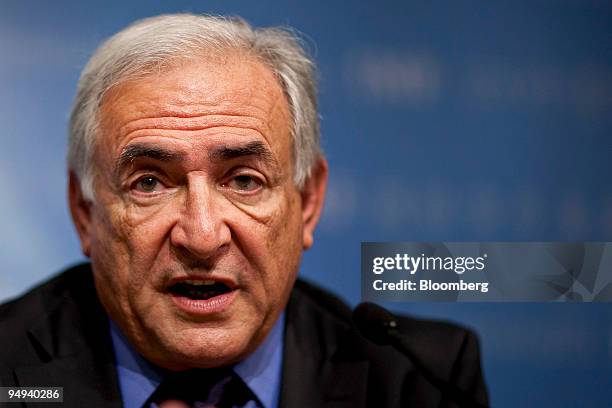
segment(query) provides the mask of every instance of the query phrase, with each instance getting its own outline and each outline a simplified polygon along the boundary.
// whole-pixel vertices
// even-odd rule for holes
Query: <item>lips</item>
[[[228,293],[232,290],[229,286],[222,282],[213,280],[183,280],[185,281],[180,281],[172,285],[169,289],[170,293],[179,296],[186,297],[193,300],[207,300],[220,295]]]
[[[237,290],[235,283],[229,280],[213,277],[202,278],[198,277],[184,277],[171,281],[167,288],[169,294],[171,295],[174,302],[181,310],[190,314],[203,315],[222,312],[232,301],[235,297]]]

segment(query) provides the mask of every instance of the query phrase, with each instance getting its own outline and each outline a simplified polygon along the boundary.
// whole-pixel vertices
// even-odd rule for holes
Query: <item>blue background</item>
[[[612,240],[612,113],[612,4],[595,0],[475,1],[318,1],[298,2],[174,1],[28,2],[2,1],[0,20],[0,223],[2,227],[0,299],[10,298],[69,264],[82,259],[65,203],[66,122],[80,70],[98,43],[136,19],[161,13],[183,11],[240,14],[256,25],[288,24],[307,34],[309,45],[320,65],[320,99],[324,145],[331,167],[330,191],[314,248],[305,255],[302,274],[337,292],[354,305],[359,301],[359,250],[361,241],[523,241]],[[391,304],[396,309],[427,317],[450,319],[476,329],[481,337],[484,367],[494,406],[611,406],[612,382],[612,310],[608,304],[419,304]]]

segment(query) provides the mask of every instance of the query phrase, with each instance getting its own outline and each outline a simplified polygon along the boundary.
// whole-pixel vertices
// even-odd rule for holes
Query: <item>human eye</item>
[[[236,174],[223,185],[228,188],[239,193],[246,193],[251,194],[257,192],[263,188],[263,181],[257,177],[253,175],[249,174]]]
[[[160,192],[165,187],[161,181],[156,177],[152,175],[144,175],[136,180],[132,185],[132,189],[137,192],[140,193],[148,194]]]

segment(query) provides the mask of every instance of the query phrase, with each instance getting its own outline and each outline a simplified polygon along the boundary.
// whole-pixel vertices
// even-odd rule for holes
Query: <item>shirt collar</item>
[[[233,367],[234,371],[249,387],[266,408],[278,406],[280,391],[282,357],[283,351],[283,333],[285,316],[283,312],[262,344],[249,357]],[[139,354],[135,351],[123,334],[113,321],[109,318],[111,335],[116,361],[116,366],[123,403],[125,408],[140,408],[159,385],[164,375],[164,371],[148,362]]]

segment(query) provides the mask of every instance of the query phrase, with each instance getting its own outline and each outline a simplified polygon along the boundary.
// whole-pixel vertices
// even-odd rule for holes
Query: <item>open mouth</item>
[[[188,298],[192,300],[206,300],[231,292],[232,290],[229,286],[221,282],[212,280],[186,280],[175,283],[168,289],[173,295]]]

